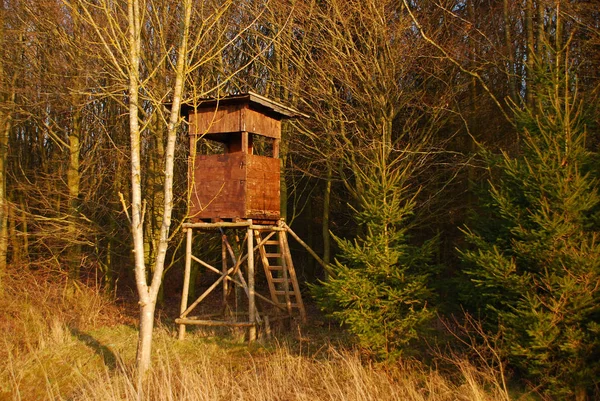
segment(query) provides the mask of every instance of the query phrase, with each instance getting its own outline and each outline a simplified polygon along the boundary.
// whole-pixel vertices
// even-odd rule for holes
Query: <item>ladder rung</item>
[[[287,291],[289,292],[283,291],[279,291],[278,290],[274,291],[274,294],[277,295],[286,295],[286,292],[289,296],[293,296],[296,294],[292,291]]]
[[[270,271],[283,271],[283,266],[275,265],[270,265],[269,268]]]
[[[279,245],[279,241],[275,240],[269,240],[265,242],[264,245]]]
[[[289,304],[291,308],[299,308],[299,305],[296,303],[291,303]],[[287,304],[285,303],[279,303],[279,305],[283,307],[287,306]]]
[[[275,283],[285,283],[286,281],[291,284],[292,284],[292,280],[288,278],[289,279],[281,278],[272,278],[272,282]]]
[[[266,257],[269,258],[278,258],[282,256],[281,253],[266,253]]]

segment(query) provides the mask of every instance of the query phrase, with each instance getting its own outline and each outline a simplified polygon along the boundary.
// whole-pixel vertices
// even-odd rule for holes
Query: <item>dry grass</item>
[[[479,370],[467,361],[455,360],[455,374],[442,374],[415,361],[378,365],[364,361],[358,352],[342,351],[327,345],[310,352],[298,345],[266,344],[249,347],[244,343],[192,334],[183,342],[177,341],[170,327],[158,327],[155,336],[153,368],[145,383],[141,397],[135,389],[132,370],[137,336],[135,327],[114,324],[115,308],[94,290],[82,289],[78,295],[65,297],[60,284],[38,279],[28,286],[16,280],[0,304],[0,330],[13,334],[0,343],[0,352],[6,363],[0,370],[0,400],[168,400],[357,400],[463,400],[508,401],[508,396],[501,388],[496,372]]]
[[[5,334],[0,340],[0,359],[6,363],[0,364],[0,400],[10,399],[37,400],[50,398],[60,393],[65,394],[77,388],[76,378],[82,375],[93,375],[104,370],[104,364],[90,364],[90,355],[89,348],[82,339],[81,334],[87,330],[97,327],[114,325],[120,316],[119,310],[105,297],[99,291],[85,286],[80,286],[77,291],[68,291],[64,277],[41,270],[33,272],[26,268],[3,277],[3,286],[0,298],[0,332]]]
[[[244,359],[238,356],[227,360],[225,352],[207,345],[197,344],[195,362],[181,360],[174,352],[163,348],[144,389],[144,399],[155,400],[301,400],[350,400],[354,401],[415,400],[505,400],[504,395],[492,389],[485,389],[485,383],[480,383],[477,370],[463,371],[467,375],[457,383],[452,382],[433,371],[427,370],[417,364],[400,364],[384,367],[363,364],[356,353],[329,350],[325,358],[316,359],[292,354],[286,347],[280,347],[263,355],[247,355]],[[101,381],[85,382],[74,400],[136,400],[138,395],[134,388],[131,371],[122,370],[116,374],[105,373]]]
[[[51,345],[63,335],[62,329],[64,326],[83,330],[116,324],[121,320],[120,310],[99,291],[81,284],[76,291],[68,291],[65,277],[40,270],[33,272],[25,268],[18,271],[13,271],[3,277],[3,287],[0,296],[0,332],[11,334],[0,348],[0,358],[7,358],[7,352],[17,353],[44,349],[49,341]]]

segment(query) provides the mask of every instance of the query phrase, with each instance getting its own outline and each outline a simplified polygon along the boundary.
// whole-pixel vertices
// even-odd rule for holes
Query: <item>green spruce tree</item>
[[[586,126],[581,102],[577,99],[574,80],[564,71],[549,71],[547,67],[543,80],[538,81],[535,108],[515,113],[521,137],[521,150],[517,156],[504,152],[499,155],[486,154],[492,174],[486,211],[479,216],[479,224],[473,224],[465,231],[472,248],[460,252],[466,264],[465,270],[475,288],[476,298],[471,300],[477,304],[490,325],[503,332],[509,361],[527,377],[536,380],[547,393],[562,398],[584,400],[597,389],[600,377],[600,237],[598,230],[599,187],[592,165],[595,155],[586,148]]]
[[[433,295],[427,284],[434,241],[430,241],[420,247],[409,245],[407,239],[410,218],[415,204],[414,193],[407,184],[411,168],[401,156],[390,161],[390,153],[382,149],[364,163],[364,167],[354,172],[360,190],[352,193],[357,205],[354,216],[361,233],[353,240],[335,238],[340,249],[339,255],[332,267],[333,276],[316,289],[318,297],[324,310],[347,326],[350,332],[357,336],[360,344],[378,356],[388,358],[396,356],[412,341],[418,338],[422,330],[434,315],[434,310],[429,302]]]

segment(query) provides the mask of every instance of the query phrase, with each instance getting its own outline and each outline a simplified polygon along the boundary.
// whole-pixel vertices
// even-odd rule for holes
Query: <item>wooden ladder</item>
[[[260,230],[255,230],[255,236],[270,292],[272,302],[288,312],[291,316],[294,309],[298,309],[303,323],[306,323],[306,314],[302,299],[296,274],[290,252],[285,230],[281,228],[277,230],[267,233],[265,238]]]

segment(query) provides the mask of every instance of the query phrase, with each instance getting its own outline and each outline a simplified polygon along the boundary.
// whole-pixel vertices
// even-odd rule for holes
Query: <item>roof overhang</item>
[[[309,118],[309,116],[292,108],[253,92],[246,93],[217,98],[204,98],[194,102],[189,102],[182,104],[181,113],[187,115],[195,110],[198,111],[203,111],[209,108],[214,109],[220,106],[226,106],[238,104],[249,104],[251,107],[280,119]]]

